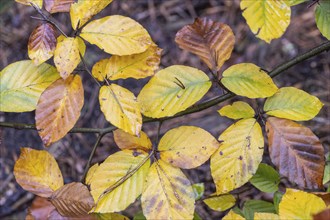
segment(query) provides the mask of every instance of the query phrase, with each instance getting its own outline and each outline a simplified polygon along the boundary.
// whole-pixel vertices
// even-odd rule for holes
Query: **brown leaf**
[[[52,24],[46,23],[44,23],[39,25],[34,29],[29,38],[28,47],[28,54],[30,59],[32,59],[35,64],[38,65],[46,61],[53,56],[56,47],[56,43],[55,30]]]
[[[322,182],[325,163],[323,146],[322,146],[318,137],[308,128],[289,120],[271,117],[267,119],[266,130],[269,142],[269,148],[271,160],[279,170],[280,174],[287,177],[292,182],[294,182],[300,186],[313,189],[317,189],[322,187]]]
[[[221,67],[225,61],[229,59],[233,50],[235,41],[235,37],[230,27],[225,24],[218,22],[216,22],[206,18],[197,18],[193,24],[187,25],[177,32],[175,40],[179,47],[197,55],[205,62],[210,69],[218,71]]]
[[[328,208],[314,215],[313,216],[313,220],[329,220],[330,218],[330,208]]]
[[[66,79],[59,79],[49,86],[42,94],[37,104],[35,120],[36,120],[36,125],[39,134],[42,139],[44,144],[47,146],[56,141],[60,139],[69,132],[72,127],[73,127],[80,116],[80,112],[84,102],[84,94],[83,87],[81,79],[79,75],[71,75]]]
[[[313,194],[321,198],[322,198],[322,200],[327,204],[325,205],[330,206],[330,192],[313,192]]]
[[[45,4],[45,8],[48,12],[52,13],[63,12],[69,12],[70,10],[71,4],[74,3],[74,0],[44,0]]]
[[[28,209],[28,213],[26,217],[26,220],[30,219],[33,220],[42,220],[47,219],[47,218],[52,211],[55,210],[55,207],[51,204],[52,203],[45,198],[37,196],[33,201],[31,205]]]
[[[67,184],[62,187],[54,192],[50,198],[51,203],[55,206],[58,212],[63,216],[73,217],[86,216],[91,209],[94,205],[94,201],[89,191],[86,186],[79,182],[73,182],[68,184]]]

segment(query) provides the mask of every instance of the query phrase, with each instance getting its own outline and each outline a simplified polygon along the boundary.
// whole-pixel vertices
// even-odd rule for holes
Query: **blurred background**
[[[291,23],[284,35],[279,39],[267,44],[253,35],[242,16],[238,0],[115,0],[93,19],[116,14],[131,17],[143,25],[148,31],[156,44],[163,49],[160,69],[176,64],[187,65],[200,69],[207,73],[209,69],[196,56],[180,49],[174,42],[176,32],[185,25],[193,23],[195,17],[205,17],[228,24],[232,29],[236,37],[235,48],[230,59],[224,65],[221,71],[236,63],[251,62],[269,71],[278,65],[326,41],[321,35],[315,24],[314,13],[314,6],[308,8],[309,2],[292,7]],[[36,149],[44,149],[43,144],[35,130],[18,130],[7,128],[0,128],[0,218],[15,219],[23,219],[34,196],[24,190],[17,184],[13,175],[13,166],[19,155],[20,147],[30,147]],[[319,138],[328,153],[330,141],[330,66],[329,51],[301,63],[277,76],[274,80],[279,87],[286,86],[294,86],[316,96],[324,103],[324,107],[316,118],[303,124],[310,127]],[[30,18],[39,14],[31,7],[19,4],[12,0],[0,0],[0,6],[0,70],[16,61],[28,59],[27,50],[28,39],[30,34],[40,21]],[[47,149],[55,156],[66,182],[79,181],[96,138],[94,134],[77,134],[67,135]],[[236,100],[247,101],[254,107],[262,106],[263,100],[246,100],[242,97],[238,97],[203,111],[164,122],[161,128],[161,135],[170,129],[182,125],[193,125],[201,127],[210,132],[217,138],[233,121],[220,116],[217,112],[221,107]],[[85,104],[76,127],[84,127],[103,128],[109,126],[100,110],[98,100],[98,86],[86,72],[79,72],[83,79],[85,94]],[[215,190],[208,163],[196,169],[184,171],[192,183],[205,182],[205,195],[211,195]],[[112,134],[107,134],[103,139],[94,156],[93,163],[101,162],[108,156],[118,150],[113,140]],[[0,121],[27,123],[34,124],[34,112],[22,113],[6,113],[0,112]],[[259,192],[248,183],[242,187],[244,191],[240,197],[239,205],[252,198],[272,201],[272,195]],[[99,60],[110,56],[97,47],[87,43],[85,58],[90,69]],[[196,212],[204,219],[215,219],[223,216],[226,212],[216,212],[207,208],[202,201],[197,201],[196,206]],[[128,79],[115,82],[129,89],[137,95],[142,87],[149,79],[136,80]],[[68,13],[58,13],[53,15],[60,25],[63,31],[69,35],[73,34]],[[144,124],[143,129],[151,139],[155,140],[158,123]],[[141,210],[140,203],[136,202],[122,213],[131,218]],[[218,95],[222,92],[214,86],[203,100]],[[284,177],[281,182],[282,186],[289,184]],[[269,162],[267,155],[263,161]],[[51,58],[47,63],[53,63]]]

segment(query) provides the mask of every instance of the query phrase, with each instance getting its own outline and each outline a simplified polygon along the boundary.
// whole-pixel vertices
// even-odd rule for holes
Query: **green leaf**
[[[263,98],[271,96],[276,93],[278,89],[269,75],[259,67],[251,63],[240,63],[242,64],[237,64],[230,67],[223,72],[223,77],[220,82],[228,89],[232,92],[236,94],[241,96],[245,96],[249,98]]]
[[[283,195],[282,193],[277,191],[277,192],[274,193],[273,197],[273,201],[275,209],[277,214],[279,214],[279,205],[282,199]]]
[[[284,1],[288,4],[286,5],[293,6],[300,4],[304,2],[307,2],[309,0],[286,0]]]
[[[250,183],[263,192],[267,192],[271,193],[277,191],[278,189],[278,185],[280,181],[280,176],[276,170],[272,167],[266,164],[262,163],[260,163],[257,171],[255,175],[250,179]]]
[[[204,188],[204,183],[195,183],[197,184],[193,184],[192,186],[195,196],[195,200],[199,200],[204,194],[205,186]]]
[[[138,212],[138,213],[134,215],[133,220],[147,220],[145,216],[144,216],[142,211]]]
[[[257,212],[276,213],[276,211],[273,204],[271,203],[260,200],[249,200],[244,203],[243,212],[243,214],[246,219],[253,219],[254,217],[254,213]]]
[[[138,96],[138,100],[141,106],[141,110],[144,115],[153,118],[157,118],[175,115],[177,113],[186,109],[197,102],[204,96],[211,86],[210,78],[203,72],[197,69],[191,67],[179,65],[174,65],[158,71],[143,88]]]
[[[328,0],[320,0],[318,3],[318,4],[315,11],[315,15],[316,23],[318,28],[324,37],[325,36],[329,41],[330,39],[330,1]]]
[[[281,0],[241,0],[240,6],[243,11],[243,16],[246,20],[252,32],[259,38],[267,42],[268,44],[272,40],[281,37],[290,23],[291,10],[289,6],[285,1]]]
[[[326,165],[324,171],[323,181],[323,185],[329,182],[330,180],[330,152],[328,152],[326,158]]]
[[[203,201],[208,207],[216,211],[224,211],[234,206],[236,202],[236,200],[234,196],[230,194],[223,194],[223,195],[212,197],[203,200]]]
[[[255,113],[254,109],[247,103],[246,102],[238,101],[236,102],[235,102],[231,105],[227,105],[223,107],[218,111],[221,116],[225,116],[229,118],[234,119],[250,118],[254,117]]]
[[[55,81],[61,77],[54,66],[44,63],[36,67],[31,60],[26,60],[13,63],[4,68],[0,73],[0,98],[1,102],[0,107],[0,111],[5,112],[23,112],[32,111],[36,109],[37,103],[40,96],[43,91],[51,84]]]
[[[297,121],[304,121],[309,120],[315,117],[319,112],[323,105],[317,97],[313,96],[302,90],[292,87],[282,87],[278,92],[271,97],[266,100],[264,107],[264,111],[269,115],[275,116],[280,118],[284,118]]]

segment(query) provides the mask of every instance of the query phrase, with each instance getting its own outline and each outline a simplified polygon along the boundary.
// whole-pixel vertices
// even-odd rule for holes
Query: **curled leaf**
[[[118,129],[113,132],[115,142],[121,150],[128,149],[132,150],[133,149],[139,149],[143,150],[147,152],[151,150],[152,149],[152,145],[151,141],[147,135],[142,131],[140,132],[140,136],[138,137],[125,132],[120,129]]]

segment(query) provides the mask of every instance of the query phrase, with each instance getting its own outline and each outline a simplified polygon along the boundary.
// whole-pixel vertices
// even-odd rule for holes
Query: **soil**
[[[207,66],[201,62],[197,56],[182,50],[174,43],[175,33],[185,25],[192,23],[196,17],[207,17],[228,24],[232,29],[236,37],[235,48],[231,57],[222,68],[222,71],[234,64],[246,62],[251,62],[267,70],[271,70],[278,65],[326,41],[316,27],[314,16],[314,6],[308,8],[306,3],[292,7],[291,23],[284,35],[268,44],[255,37],[247,25],[239,7],[239,0],[129,0],[115,0],[94,19],[117,14],[130,17],[142,24],[149,32],[156,44],[163,49],[161,69],[175,64],[188,65],[208,72]],[[21,147],[30,147],[36,149],[45,149],[36,130],[17,130],[9,128],[0,128],[0,170],[0,218],[5,219],[24,219],[26,209],[31,203],[34,196],[24,190],[17,184],[13,175],[13,166],[19,155]],[[278,87],[289,86],[294,86],[318,97],[325,104],[320,113],[313,119],[302,124],[310,127],[314,133],[318,136],[328,153],[330,142],[330,62],[328,51],[301,63],[285,71],[274,79]],[[30,17],[38,15],[33,8],[16,3],[10,0],[5,0],[0,3],[0,32],[1,36],[0,61],[0,70],[11,63],[21,60],[28,59],[27,50],[27,43],[30,34],[40,21]],[[79,181],[96,138],[95,134],[68,134],[62,139],[52,145],[47,150],[53,154],[58,162],[66,182]],[[202,127],[217,137],[234,121],[219,116],[217,109],[236,100],[248,101],[252,106],[257,107],[261,104],[263,100],[251,101],[241,97],[235,98],[203,111],[164,122],[161,128],[160,135],[164,134],[169,129],[183,125],[193,125]],[[81,72],[85,91],[85,104],[76,127],[86,127],[101,128],[109,126],[100,110],[98,100],[98,86],[86,72]],[[205,195],[209,195],[216,191],[210,174],[209,162],[197,169],[185,171],[192,183],[205,182]],[[92,162],[101,162],[108,156],[118,150],[113,140],[112,134],[106,134],[97,150]],[[271,195],[260,192],[247,183],[240,189],[244,191],[240,196],[239,205],[252,198],[271,201]],[[34,112],[22,113],[6,113],[0,112],[0,121],[26,123],[34,123]],[[89,67],[99,60],[110,56],[95,46],[87,43],[87,50],[85,58]],[[204,219],[220,219],[226,212],[212,211],[199,200],[196,205],[196,212]],[[136,80],[128,79],[115,82],[133,91],[136,96],[148,79]],[[53,15],[67,35],[72,33],[70,19],[68,12]],[[158,123],[150,123],[144,125],[143,129],[152,140],[156,139]],[[142,209],[137,201],[122,213],[131,218]],[[203,100],[219,95],[219,89],[212,89]],[[289,186],[288,181],[284,177],[280,185]]]

